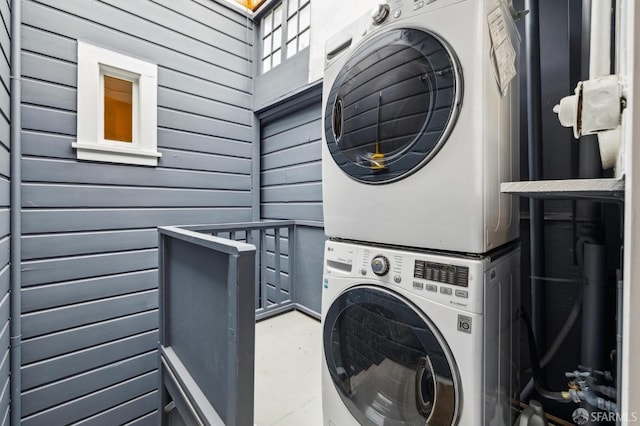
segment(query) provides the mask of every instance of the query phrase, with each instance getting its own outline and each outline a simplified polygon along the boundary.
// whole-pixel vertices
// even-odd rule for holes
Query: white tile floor
[[[320,322],[296,311],[294,311],[256,323],[255,395],[254,414],[255,424],[259,426],[277,425],[282,426],[322,426],[321,387],[321,327]]]

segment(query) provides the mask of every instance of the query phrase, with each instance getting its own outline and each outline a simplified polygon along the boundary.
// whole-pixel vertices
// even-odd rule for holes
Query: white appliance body
[[[389,0],[389,16],[382,24],[374,25],[370,16],[365,16],[328,41],[323,88],[323,202],[325,230],[328,236],[358,241],[468,253],[485,253],[518,237],[518,204],[515,198],[500,193],[500,182],[518,181],[519,109],[518,76],[513,79],[503,95],[497,82],[489,24],[489,15],[499,9],[505,26],[503,34],[512,45],[517,58],[519,40],[511,17],[498,0],[441,0],[435,1]]]
[[[516,246],[496,259],[446,256],[425,252],[409,252],[328,240],[325,246],[322,310],[323,344],[322,392],[324,424],[338,426],[383,424],[388,425],[436,424],[475,425],[509,425],[513,423],[511,402],[517,400],[519,356],[518,322],[519,306],[519,250]],[[388,265],[388,271],[380,277],[373,270],[380,272],[380,261]]]

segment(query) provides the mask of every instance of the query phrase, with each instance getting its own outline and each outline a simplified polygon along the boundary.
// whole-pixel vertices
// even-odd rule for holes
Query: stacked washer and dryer
[[[389,0],[327,41],[323,99],[323,195],[326,236],[322,306],[323,336],[323,412],[325,425],[504,425],[512,423],[512,404],[517,401],[519,276],[518,201],[500,193],[500,182],[518,180],[519,103],[517,79],[504,80],[504,71],[517,56],[515,27],[507,5],[500,0]],[[504,51],[504,36],[512,50]]]

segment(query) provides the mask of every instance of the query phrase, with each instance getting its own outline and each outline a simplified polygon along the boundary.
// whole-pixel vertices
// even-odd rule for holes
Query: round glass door
[[[335,161],[343,171],[356,180],[372,184],[390,182],[408,176],[428,162],[445,142],[454,124],[462,93],[459,67],[452,53],[436,35],[417,29],[404,28],[387,31],[364,43],[347,61],[339,73],[330,91],[326,105],[324,128],[326,143]]]
[[[358,422],[363,425],[451,425],[456,423],[459,406],[458,377],[454,362],[446,343],[430,320],[409,302],[401,297],[383,289],[365,286],[358,286],[340,295],[329,309],[325,318],[323,334],[325,357],[332,380],[343,402]]]

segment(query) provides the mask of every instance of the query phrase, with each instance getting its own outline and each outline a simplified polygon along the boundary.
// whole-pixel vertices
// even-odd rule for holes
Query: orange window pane
[[[131,143],[133,130],[133,110],[132,106],[133,90],[133,82],[124,80],[104,75],[104,139]]]

